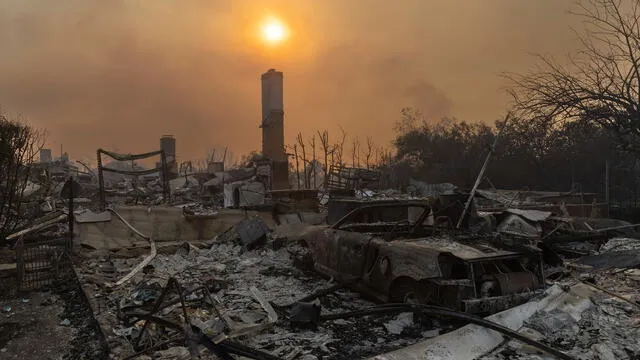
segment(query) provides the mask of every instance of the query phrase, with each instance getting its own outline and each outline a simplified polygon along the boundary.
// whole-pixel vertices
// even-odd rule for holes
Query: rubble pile
[[[599,251],[602,253],[622,251],[636,250],[636,251],[640,250],[640,239],[626,238],[612,238],[600,247]]]
[[[357,190],[355,193],[355,198],[359,200],[385,200],[389,199],[398,200],[403,200],[420,199],[420,197],[413,195],[404,193],[398,190],[393,189],[383,190],[372,190],[364,189],[362,190]]]
[[[524,328],[519,331],[530,337],[562,351],[575,359],[594,360],[635,359],[640,356],[640,345],[637,340],[640,335],[640,308],[637,302],[631,303],[609,295],[604,292],[590,297],[589,304],[583,305],[576,303],[573,307],[569,305],[561,306],[550,311],[540,312],[526,320]],[[553,357],[533,353],[530,349],[517,342],[510,342],[503,347],[482,358],[487,360],[518,359],[553,359]],[[575,308],[585,307],[584,311],[580,311]]]
[[[286,212],[273,210],[248,212],[249,193],[264,204],[264,194],[247,185],[256,177],[248,170],[229,183],[183,176],[171,181],[172,208],[126,207],[126,221],[113,206],[102,213],[81,210],[96,204],[78,201],[71,220],[64,200],[54,201],[50,212],[8,237],[27,249],[22,239],[67,239],[77,245],[72,256],[73,267],[92,309],[81,305],[80,291],[66,291],[69,304],[59,325],[78,329],[70,343],[78,350],[84,342],[93,344],[86,350],[102,357],[104,352],[97,338],[104,337],[112,358],[121,359],[136,356],[158,359],[223,358],[226,353],[261,359],[358,359],[413,348],[432,339],[436,342],[458,332],[462,340],[468,321],[449,315],[427,315],[411,305],[426,304],[487,319],[537,302],[552,288],[588,284],[600,293],[571,297],[533,313],[520,316],[520,326],[508,327],[528,337],[535,345],[506,339],[474,358],[493,359],[550,359],[539,348],[548,346],[576,359],[639,359],[640,347],[637,340],[640,318],[640,237],[632,224],[605,219],[558,216],[556,212],[531,209],[496,209],[480,212],[473,206],[462,208],[467,197],[450,184],[429,184],[412,181],[409,191],[356,189],[353,197],[328,199],[327,217],[300,205],[309,200],[300,193],[287,194]],[[127,178],[107,188],[111,201],[146,205],[164,203],[163,187],[156,177],[133,183]],[[223,208],[224,202],[232,202],[245,210]],[[74,240],[69,233],[75,226],[80,238]],[[23,269],[16,263],[12,271]],[[317,194],[310,194],[315,205]]]
[[[88,283],[94,283],[89,290],[95,298],[102,299],[104,310],[96,314],[101,324],[110,324],[112,328],[104,330],[113,353],[121,357],[134,353],[132,345],[140,334],[143,322],[137,322],[132,325],[126,324],[118,316],[129,307],[153,304],[160,296],[169,279],[176,279],[184,290],[191,323],[212,336],[219,335],[225,330],[225,322],[231,323],[231,329],[226,329],[228,336],[241,329],[256,327],[257,331],[250,331],[248,335],[239,337],[243,344],[268,352],[279,358],[298,359],[311,359],[326,356],[336,359],[352,359],[374,354],[411,344],[425,336],[435,336],[439,331],[413,321],[411,314],[331,321],[319,324],[314,321],[295,321],[296,306],[288,306],[319,290],[330,288],[333,284],[302,268],[292,266],[300,251],[295,244],[278,250],[263,247],[247,252],[242,245],[231,242],[215,243],[210,249],[200,249],[187,244],[171,255],[158,255],[144,270],[133,277],[131,282],[110,290],[103,284],[121,276],[138,263],[141,259],[105,259],[101,262],[88,264],[79,270],[79,277]],[[346,312],[375,305],[349,290],[339,290],[316,301],[323,314]],[[262,296],[279,314],[277,322],[271,323],[269,311],[256,300]],[[163,317],[180,319],[181,307],[175,304],[162,313]],[[216,310],[206,302],[206,294],[198,292],[188,295],[190,289],[206,287],[214,301]],[[99,277],[105,282],[97,284]]]
[[[193,203],[188,203],[180,206],[183,210],[184,215],[204,216],[215,216],[219,214],[219,208],[211,204]]]

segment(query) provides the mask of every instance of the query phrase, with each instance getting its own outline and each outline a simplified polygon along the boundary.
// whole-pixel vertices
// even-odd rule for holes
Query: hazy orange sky
[[[498,76],[503,72],[521,72],[531,69],[535,60],[528,52],[551,54],[562,57],[577,43],[570,27],[577,20],[567,13],[574,0],[225,0],[0,0],[0,105],[5,112],[24,114],[33,125],[48,129],[49,146],[58,151],[61,143],[73,158],[94,158],[97,147],[126,152],[144,152],[157,149],[161,134],[176,135],[179,160],[204,158],[208,147],[229,146],[236,155],[260,148],[260,74],[271,67],[283,71],[285,76],[285,134],[290,143],[299,131],[309,136],[318,129],[326,129],[336,135],[339,126],[363,139],[370,135],[378,144],[388,145],[393,135],[393,126],[403,106],[415,106],[434,119],[446,115],[466,120],[491,122],[504,114],[509,99],[502,89],[506,82]],[[258,40],[258,28],[262,17],[274,14],[290,27],[291,38],[281,47],[267,47]]]

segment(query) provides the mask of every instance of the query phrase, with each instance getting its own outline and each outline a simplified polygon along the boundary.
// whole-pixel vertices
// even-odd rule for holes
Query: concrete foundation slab
[[[113,208],[137,230],[146,235],[150,235],[157,243],[167,242],[209,240],[236,224],[247,216],[259,215],[264,219],[266,224],[271,228],[276,227],[270,213],[246,212],[238,210],[221,210],[216,219],[205,216],[201,218],[192,216],[185,218],[181,209],[173,207],[156,207],[124,206]],[[78,223],[75,229],[75,243],[87,248],[99,250],[116,250],[126,248],[144,247],[148,244],[117,219],[115,218],[107,222]]]

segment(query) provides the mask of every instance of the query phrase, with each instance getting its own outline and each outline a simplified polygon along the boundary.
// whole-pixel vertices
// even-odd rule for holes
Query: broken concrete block
[[[291,311],[290,321],[293,326],[306,329],[315,329],[318,324],[321,312],[321,306],[318,300],[310,303],[299,302],[295,305]]]
[[[396,335],[400,335],[406,327],[412,326],[414,324],[413,319],[413,313],[403,313],[399,314],[396,318],[384,324],[384,326],[389,333]]]
[[[269,230],[264,220],[260,217],[256,216],[256,217],[245,219],[235,225],[235,229],[240,238],[242,245],[248,250],[258,247],[261,243],[265,242]]]
[[[617,358],[611,348],[610,348],[604,344],[600,343],[596,344],[594,344],[591,348],[598,359],[605,360],[616,360]]]

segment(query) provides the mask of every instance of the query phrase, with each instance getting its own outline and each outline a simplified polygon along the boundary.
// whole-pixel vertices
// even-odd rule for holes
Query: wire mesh
[[[17,282],[20,291],[39,290],[49,287],[56,281],[69,278],[72,274],[71,262],[68,251],[69,247],[69,239],[58,239],[42,241],[26,242],[21,238],[16,244]]]

